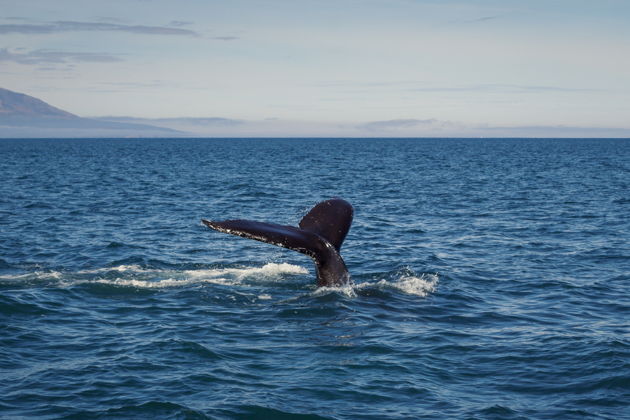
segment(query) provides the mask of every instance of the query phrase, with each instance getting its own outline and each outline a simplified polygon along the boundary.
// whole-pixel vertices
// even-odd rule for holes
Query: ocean
[[[44,139],[40,140],[0,140],[0,419],[630,419],[630,140],[594,139]],[[201,218],[218,220],[239,218],[295,225],[314,204],[332,197],[342,197],[355,207],[354,222],[341,250],[352,278],[351,286],[316,289],[314,264],[307,256],[285,249],[213,231],[201,224]]]

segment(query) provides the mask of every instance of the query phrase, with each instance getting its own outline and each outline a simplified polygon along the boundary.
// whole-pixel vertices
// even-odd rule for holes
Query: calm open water
[[[265,139],[251,140],[0,140],[0,418],[98,419],[139,418],[216,419],[630,419],[630,140],[493,140]],[[200,224],[200,218],[243,218],[295,225],[316,202],[338,195],[355,206],[355,219],[342,251],[355,285],[343,288],[315,289],[315,269],[309,257],[273,246],[212,231]]]

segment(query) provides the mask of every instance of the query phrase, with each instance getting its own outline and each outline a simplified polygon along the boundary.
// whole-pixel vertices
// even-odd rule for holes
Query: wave
[[[419,276],[405,275],[393,282],[390,282],[386,280],[381,280],[375,284],[375,286],[396,289],[407,294],[425,297],[430,293],[435,292],[439,279],[437,274],[422,274]]]
[[[285,263],[268,263],[261,267],[225,268],[186,270],[179,271],[173,270],[152,270],[134,266],[122,266],[111,268],[107,271],[116,271],[140,273],[147,275],[152,278],[142,279],[120,277],[112,279],[96,279],[91,282],[109,284],[120,286],[128,286],[140,288],[165,288],[207,283],[225,285],[239,285],[246,281],[262,280],[267,282],[280,280],[284,275],[291,275],[308,274],[308,270],[302,267]]]
[[[437,289],[439,278],[437,274],[430,274],[424,273],[419,275],[402,275],[392,280],[382,279],[377,281],[357,283],[336,287],[323,287],[316,289],[313,293],[316,295],[321,295],[333,292],[352,298],[356,297],[361,292],[373,290],[392,290],[415,296],[424,297],[433,292]]]
[[[268,263],[260,267],[224,268],[217,268],[186,270],[145,268],[138,265],[124,265],[75,271],[37,271],[26,273],[0,275],[0,281],[8,282],[15,281],[23,282],[42,281],[56,281],[63,286],[69,286],[87,282],[144,288],[154,288],[177,287],[198,283],[239,284],[245,281],[260,280],[267,282],[280,280],[282,276],[308,274],[308,270],[303,267],[286,263]]]
[[[133,264],[125,264],[116,266],[74,271],[38,271],[27,273],[0,275],[0,281],[6,283],[30,283],[37,282],[54,283],[61,287],[70,287],[80,284],[103,284],[121,287],[129,287],[147,289],[161,289],[206,284],[213,284],[229,286],[256,286],[282,282],[286,276],[306,275],[310,272],[304,267],[287,263],[268,263],[260,267],[243,267],[184,269],[169,269],[147,268]],[[351,298],[377,290],[391,290],[414,296],[425,297],[436,290],[439,279],[437,274],[415,274],[411,269],[389,275],[385,278],[335,287],[320,287],[308,293],[314,296],[319,296],[331,293],[335,293]],[[266,292],[257,296],[261,300],[269,300],[273,297]]]
[[[23,280],[39,280],[60,279],[63,275],[63,273],[59,271],[35,271],[35,272],[16,274],[0,275],[0,281]]]

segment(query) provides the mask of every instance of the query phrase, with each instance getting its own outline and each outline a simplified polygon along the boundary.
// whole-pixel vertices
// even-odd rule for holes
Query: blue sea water
[[[93,419],[162,418],[189,419],[630,419],[630,141],[601,139],[116,139],[108,140],[0,140],[0,418]],[[292,251],[212,231],[201,224],[200,219],[243,218],[294,225],[317,201],[340,196],[355,205],[355,221],[341,250],[354,281],[350,287],[316,289],[312,260]]]

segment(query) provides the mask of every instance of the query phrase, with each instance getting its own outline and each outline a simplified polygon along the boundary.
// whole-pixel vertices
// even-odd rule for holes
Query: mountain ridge
[[[35,97],[3,88],[0,88],[0,138],[23,138],[46,137],[54,138],[67,137],[179,137],[187,135],[184,131],[141,123],[108,121],[81,117],[51,105]]]
[[[81,118],[76,115],[53,106],[39,99],[29,95],[9,90],[4,88],[0,88],[0,115],[5,116],[29,116],[52,117],[75,118]]]

